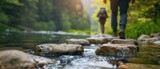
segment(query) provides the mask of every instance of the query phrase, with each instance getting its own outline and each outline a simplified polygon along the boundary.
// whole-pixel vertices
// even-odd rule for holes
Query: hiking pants
[[[127,22],[127,12],[129,5],[130,0],[110,0],[111,2],[111,9],[112,13],[111,20],[111,26],[113,30],[113,32],[117,32],[117,23],[118,25],[117,21],[118,7],[120,8],[120,24],[119,22],[120,28],[121,28],[125,29]]]

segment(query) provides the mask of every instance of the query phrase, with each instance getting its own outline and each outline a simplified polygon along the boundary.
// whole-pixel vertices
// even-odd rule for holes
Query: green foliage
[[[1,12],[0,13],[0,23],[7,23],[9,19],[7,15],[5,13]]]
[[[50,22],[40,22],[34,23],[34,26],[36,30],[41,31],[49,30],[54,31],[56,28],[57,27],[53,24],[56,24],[52,21],[48,21]]]
[[[160,23],[156,24],[151,22],[139,22],[135,23],[129,24],[128,25],[126,29],[126,34],[127,38],[134,38],[135,39],[139,37],[140,35],[145,34],[155,33],[160,32],[159,27],[160,27]]]
[[[88,30],[89,28],[89,19],[87,13],[88,12],[85,12],[83,7],[82,6],[81,0],[70,0],[68,1],[64,0],[63,2],[59,0],[1,0],[0,3],[0,23],[4,23],[7,25],[16,27],[20,26],[21,27],[25,27],[24,29],[28,27],[29,28],[35,30],[53,31],[64,31],[72,29],[81,30]]]

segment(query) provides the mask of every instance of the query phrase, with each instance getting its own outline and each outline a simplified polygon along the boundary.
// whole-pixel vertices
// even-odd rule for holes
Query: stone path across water
[[[23,52],[15,50],[1,51],[0,58],[0,64],[8,64],[8,62],[16,62],[20,63],[25,61],[21,60],[22,59],[24,59],[28,62],[33,64],[32,66],[25,64],[29,67],[36,67],[33,65],[38,63],[39,67],[42,67],[46,64],[51,63],[47,61],[52,59],[50,59],[46,58],[42,59],[38,60],[39,59],[44,57],[39,57],[37,58],[35,55],[44,56],[46,55],[44,54],[51,54],[56,55],[54,54],[61,55],[72,55],[79,54],[77,55],[83,54],[84,50],[84,46],[91,47],[93,44],[100,47],[97,47],[95,53],[98,55],[111,55],[123,57],[128,56],[132,56],[138,52],[139,50],[138,44],[143,45],[148,45],[148,46],[152,45],[156,46],[160,46],[160,35],[159,33],[157,34],[147,35],[143,35],[138,38],[138,43],[136,40],[132,39],[119,39],[115,37],[113,37],[109,35],[98,36],[94,36],[84,39],[70,39],[66,40],[69,42],[65,42],[68,44],[41,44],[36,46],[35,48],[34,56],[33,54],[34,60],[33,62],[33,58],[31,58],[25,59],[26,57],[23,56],[28,56],[31,54],[27,54]],[[13,52],[12,55],[8,54],[3,54],[5,52],[9,52],[11,51]],[[23,53],[19,55],[20,57],[15,56],[18,54],[17,52]],[[8,58],[11,57],[10,59],[4,59],[7,61],[3,61],[4,58]],[[5,66],[0,65],[1,68],[5,68]],[[46,62],[44,63],[39,62],[42,61],[42,60]],[[6,56],[6,55],[10,55],[11,56]],[[28,59],[32,59],[32,61],[30,60]],[[39,61],[35,61],[36,60],[37,60]],[[20,67],[22,67],[21,65]],[[159,61],[160,63],[160,60]],[[53,62],[54,64],[54,61]]]

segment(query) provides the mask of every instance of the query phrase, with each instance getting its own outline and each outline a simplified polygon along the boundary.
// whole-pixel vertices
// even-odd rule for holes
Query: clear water
[[[34,31],[36,32],[1,32],[0,35],[0,48],[1,50],[5,48],[6,49],[10,49],[8,48],[15,49],[19,48],[24,50],[28,50],[28,49],[32,51],[36,45],[40,44],[51,43],[65,43],[66,41],[66,39],[75,38],[86,38],[90,36],[88,35],[80,35],[68,33],[62,32],[46,32],[44,31],[38,32]],[[110,56],[111,57],[97,56],[95,53],[96,48],[100,47],[97,45],[92,45],[90,46],[84,46],[84,53],[81,55],[65,55],[49,57],[49,58],[57,60],[56,61],[56,63],[45,66],[45,69],[109,69],[116,68],[116,66],[114,62],[115,58]]]

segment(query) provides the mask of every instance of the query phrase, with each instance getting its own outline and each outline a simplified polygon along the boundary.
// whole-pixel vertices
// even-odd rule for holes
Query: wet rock
[[[103,38],[97,37],[90,37],[92,38],[87,38],[88,41],[92,44],[102,44],[103,42]],[[107,40],[107,42],[108,42],[108,41]]]
[[[159,46],[160,46],[160,40],[156,41],[153,43]]]
[[[44,54],[52,54],[57,55],[70,54],[81,54],[84,50],[82,46],[83,45],[75,44],[40,44],[42,45],[37,45],[35,49],[35,54],[38,55],[42,55],[47,56]]]
[[[113,36],[106,34],[101,35],[103,34],[99,35],[92,35],[88,38],[86,39],[92,44],[102,44],[110,42],[112,39],[116,39],[118,37],[111,37]]]
[[[156,37],[160,38],[160,33],[153,33],[149,35],[152,37]]]
[[[139,44],[144,45],[154,45],[159,46],[160,44],[160,33],[156,33],[152,34],[150,36],[148,35],[141,35],[138,39]]]
[[[138,37],[138,41],[143,41],[144,39],[151,38],[149,35],[140,35],[142,36]]]
[[[110,42],[113,44],[132,44],[136,45],[139,44],[135,41],[137,40],[132,39],[114,39]]]
[[[96,50],[96,54],[105,55],[112,55],[123,56],[127,56],[131,55],[131,56],[135,54],[136,54],[138,49],[136,45],[130,44],[103,44],[102,47],[101,47]]]
[[[90,45],[90,42],[88,40],[84,39],[68,39],[67,42],[69,44],[78,44],[88,46]]]
[[[86,39],[92,44],[102,44],[107,43],[116,38],[114,37],[91,37]]]
[[[7,50],[5,51],[0,51],[0,69],[12,69],[25,68],[34,69],[39,67],[43,67],[45,65],[49,64],[54,63],[54,60],[53,60],[46,58],[42,57],[29,54],[25,53],[21,51],[15,50]]]
[[[160,39],[155,37],[153,38],[147,38],[140,41],[139,40],[139,44],[144,45],[155,45],[159,44],[159,41]]]

